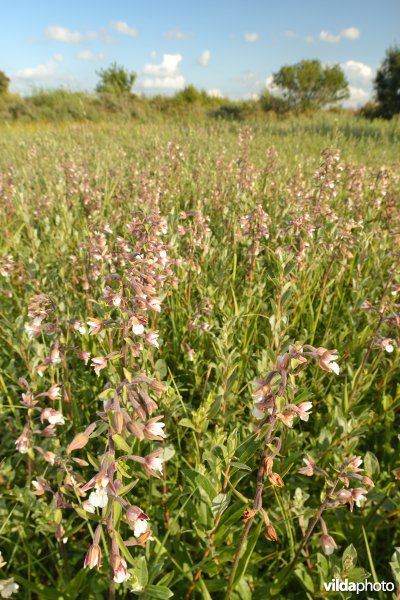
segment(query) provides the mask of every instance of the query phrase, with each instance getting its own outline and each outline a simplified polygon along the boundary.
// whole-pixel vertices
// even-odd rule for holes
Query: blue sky
[[[399,42],[400,0],[281,0],[277,1],[257,0],[182,1],[178,0],[116,0],[110,1],[72,0],[68,2],[51,1],[1,0],[0,66],[12,79],[12,90],[26,94],[34,87],[66,87],[70,89],[93,90],[98,79],[96,71],[115,61],[138,74],[134,89],[138,94],[173,93],[191,83],[216,95],[221,94],[234,98],[248,98],[256,96],[271,80],[271,75],[284,64],[292,64],[303,59],[316,58],[325,64],[341,64],[349,80],[352,96],[349,104],[355,106],[364,103],[371,95],[373,77],[389,46]]]

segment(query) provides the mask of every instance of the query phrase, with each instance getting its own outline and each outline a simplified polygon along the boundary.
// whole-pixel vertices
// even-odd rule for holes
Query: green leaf
[[[295,570],[295,574],[307,591],[312,592],[314,592],[314,585],[313,580],[309,573],[304,565],[299,565]]]
[[[208,497],[212,500],[218,495],[208,478],[204,475],[190,469],[183,469],[182,471],[183,475],[187,477],[195,487],[200,487],[204,490]]]
[[[228,507],[230,503],[231,497],[230,493],[224,494],[225,493],[220,493],[213,499],[211,507],[212,512],[215,517],[220,516]]]
[[[173,596],[174,595],[172,591],[167,587],[164,586],[148,585],[145,590],[146,594],[151,598],[159,599],[160,600],[167,599]]]
[[[200,588],[202,600],[212,600],[212,598],[202,577],[200,576],[199,580],[198,581],[198,587]]]
[[[178,424],[179,426],[188,428],[192,429],[196,431],[200,431],[188,418],[184,418],[180,420]]]
[[[348,571],[347,576],[348,580],[351,582],[359,582],[363,581],[369,577],[370,573],[365,570],[364,568],[360,567],[355,567]]]
[[[148,572],[146,560],[145,556],[140,556],[132,560],[134,567],[132,573],[132,577],[133,591],[144,591],[147,585],[148,581]]]
[[[364,458],[364,463],[366,475],[372,478],[375,476],[379,475],[380,469],[379,461],[378,460],[376,456],[372,452],[368,451],[367,451]]]
[[[129,453],[131,452],[131,448],[120,434],[113,434],[112,438],[117,448],[124,451],[124,452]]]
[[[357,561],[357,552],[354,546],[353,545],[349,545],[345,550],[343,554],[342,559],[343,570],[346,574],[350,570],[356,565]]]

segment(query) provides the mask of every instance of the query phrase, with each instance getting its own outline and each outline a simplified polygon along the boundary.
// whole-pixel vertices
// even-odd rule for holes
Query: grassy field
[[[353,582],[393,582],[393,589],[400,588],[399,495],[400,466],[396,420],[399,411],[400,201],[399,122],[369,122],[344,116],[323,115],[308,119],[245,123],[205,120],[50,125],[40,124],[2,126],[0,137],[0,336],[1,467],[0,474],[0,548],[5,563],[0,572],[0,593],[28,599],[175,598],[211,599],[326,598],[324,583],[336,578]],[[373,592],[376,598],[397,597],[395,592]],[[339,592],[329,597],[350,598],[351,592]]]

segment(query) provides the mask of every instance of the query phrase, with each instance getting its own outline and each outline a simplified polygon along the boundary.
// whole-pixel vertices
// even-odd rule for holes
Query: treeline
[[[29,98],[9,93],[10,78],[0,70],[0,121],[21,120],[84,120],[95,121],[115,117],[146,119],[164,115],[181,116],[203,116],[227,120],[241,120],[258,117],[283,118],[289,115],[308,114],[323,110],[344,111],[337,105],[350,97],[349,84],[340,65],[322,65],[319,60],[303,60],[295,64],[284,66],[272,76],[272,90],[266,88],[256,100],[236,101],[211,95],[190,85],[172,96],[156,96],[151,98],[136,94],[132,91],[137,75],[116,63],[96,73],[101,78],[94,93],[69,91],[64,89],[51,90],[36,90]],[[368,118],[391,118],[400,113],[400,47],[392,47],[387,50],[386,57],[378,71],[374,81],[375,99],[355,113]]]
[[[172,96],[161,95],[150,97],[134,94],[92,93],[71,91],[63,88],[52,90],[37,89],[28,97],[7,93],[0,96],[0,122],[77,121],[91,121],[116,120],[129,118],[141,120],[172,118],[203,118],[229,121],[268,120],[284,119],[300,114],[281,99],[266,92],[259,99],[234,101],[230,99],[210,96],[204,91],[198,90],[192,85]],[[330,112],[355,114],[359,112],[336,107],[330,109]],[[301,113],[308,115],[316,111],[310,110]]]

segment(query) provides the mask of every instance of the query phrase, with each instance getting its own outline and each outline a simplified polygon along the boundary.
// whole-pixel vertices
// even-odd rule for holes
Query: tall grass
[[[335,578],[400,582],[397,550],[399,455],[395,422],[399,407],[399,188],[398,131],[396,123],[369,123],[330,115],[311,119],[246,123],[188,119],[177,122],[11,126],[3,129],[0,142],[1,288],[0,416],[2,428],[0,486],[2,580],[14,579],[21,598],[94,598],[139,596],[143,598],[317,598],[325,596],[323,583]],[[167,436],[150,434],[146,403],[157,401]],[[156,448],[163,464],[158,479],[133,457],[148,457]],[[138,506],[149,519],[152,540],[141,538],[135,510],[126,516],[128,505]],[[94,541],[102,554],[100,569],[84,569],[85,556]],[[144,381],[131,399],[128,393],[139,374],[152,379],[153,389]],[[100,564],[97,547],[86,558],[86,567]],[[86,486],[107,465],[105,492],[99,479]],[[86,511],[93,490],[104,499]],[[158,338],[143,339],[150,332],[158,332]],[[134,316],[143,327],[132,328]],[[155,306],[148,302],[157,290]],[[137,283],[148,291],[140,295]]]

